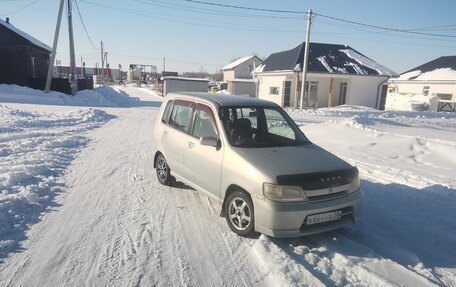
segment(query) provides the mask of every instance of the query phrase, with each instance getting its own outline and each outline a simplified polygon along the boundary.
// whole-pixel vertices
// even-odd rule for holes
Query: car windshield
[[[305,144],[309,142],[308,140],[292,120],[281,108],[267,107],[254,107],[222,107],[220,110],[224,128],[231,144],[237,147],[268,147],[291,146]]]

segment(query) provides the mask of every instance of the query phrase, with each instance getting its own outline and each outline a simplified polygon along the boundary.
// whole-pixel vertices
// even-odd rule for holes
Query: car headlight
[[[360,179],[358,169],[357,172],[355,176],[354,176],[350,185],[349,193],[350,191],[350,193],[354,192],[359,191],[360,187]]]
[[[263,193],[265,197],[273,201],[280,202],[298,202],[307,201],[307,198],[302,188],[298,186],[284,186],[275,184],[267,183],[263,183]]]

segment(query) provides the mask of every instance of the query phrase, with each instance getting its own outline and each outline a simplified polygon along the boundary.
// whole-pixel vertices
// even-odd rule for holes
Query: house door
[[[388,87],[387,85],[383,85],[382,88],[380,102],[379,106],[379,110],[385,110],[386,99]]]
[[[291,86],[291,81],[284,81],[283,84],[283,107],[289,107],[290,105]]]
[[[318,103],[317,97],[318,93],[318,82],[314,81],[311,81],[309,87],[309,82],[306,81],[305,90],[305,106],[308,107],[317,107]]]
[[[340,84],[339,99],[339,105],[344,105],[346,102],[347,87],[347,83],[342,83]]]

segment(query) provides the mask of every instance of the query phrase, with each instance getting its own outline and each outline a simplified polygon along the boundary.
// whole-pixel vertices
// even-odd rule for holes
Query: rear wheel
[[[164,185],[171,185],[172,178],[170,173],[170,169],[163,155],[159,154],[156,159],[155,163],[156,169],[157,178],[160,183]]]
[[[253,205],[252,201],[250,197],[246,192],[242,191],[235,191],[228,195],[225,205],[225,216],[228,224],[231,230],[241,236],[251,236],[254,232],[254,218]]]

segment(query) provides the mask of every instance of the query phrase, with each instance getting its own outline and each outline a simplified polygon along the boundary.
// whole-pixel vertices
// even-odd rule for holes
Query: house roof
[[[383,75],[390,76],[397,75],[395,72],[383,66],[360,53],[349,46],[336,44],[314,43],[310,43],[308,68],[308,72],[315,73],[345,74],[362,75]],[[271,54],[263,63],[256,72],[292,71],[302,71],[305,41],[293,49]]]
[[[20,36],[32,44],[46,50],[50,52],[52,52],[52,48],[40,41],[28,34],[22,31],[15,27],[10,23],[5,22],[4,20],[0,19],[0,25],[2,25],[16,34]]]
[[[225,70],[232,69],[243,63],[248,60],[252,58],[256,58],[260,61],[262,60],[257,57],[258,56],[252,55],[250,56],[244,57],[236,60],[230,63],[223,67],[222,66],[222,70]]]
[[[407,71],[401,74],[396,80],[399,81],[456,81],[456,56],[443,56]]]
[[[453,70],[456,70],[456,56],[443,56],[426,63],[402,73],[401,75],[407,73],[418,70],[422,72],[423,73],[432,71],[438,69],[442,69],[449,68]]]

